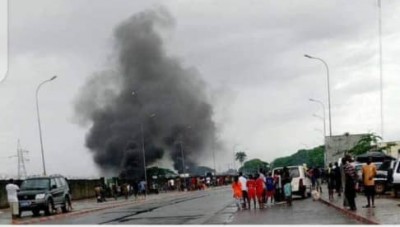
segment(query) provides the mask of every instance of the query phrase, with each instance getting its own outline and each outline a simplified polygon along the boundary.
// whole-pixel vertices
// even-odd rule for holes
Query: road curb
[[[326,205],[330,206],[334,208],[347,216],[365,224],[381,224],[377,222],[362,216],[357,214],[342,207],[336,205],[326,200],[321,198],[318,200]]]

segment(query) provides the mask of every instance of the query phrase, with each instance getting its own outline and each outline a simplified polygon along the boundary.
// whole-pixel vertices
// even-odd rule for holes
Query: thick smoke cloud
[[[174,24],[171,16],[164,10],[153,10],[137,14],[120,24],[115,30],[115,50],[117,54],[117,64],[114,69],[97,73],[87,81],[77,98],[75,106],[76,114],[81,124],[90,124],[90,129],[86,136],[86,146],[93,152],[95,161],[101,169],[115,173],[124,173],[131,177],[143,177],[142,141],[143,137],[146,154],[146,164],[149,165],[162,158],[165,153],[170,156],[174,163],[174,167],[178,172],[182,171],[182,147],[184,155],[185,166],[192,168],[196,166],[201,157],[210,152],[215,141],[215,126],[212,120],[212,106],[208,103],[205,91],[205,85],[195,70],[183,68],[178,60],[166,54],[163,45],[163,41],[159,33],[160,28],[169,28]]]

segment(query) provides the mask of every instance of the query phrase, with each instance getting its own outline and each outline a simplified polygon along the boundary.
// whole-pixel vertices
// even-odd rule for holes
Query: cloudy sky
[[[225,147],[217,152],[217,170],[223,170],[232,164],[233,148],[245,150],[249,158],[258,158],[268,161],[294,153],[301,148],[310,148],[323,143],[323,122],[312,114],[323,115],[322,109],[317,103],[309,102],[309,98],[321,100],[327,105],[327,89],[326,72],[323,63],[302,56],[307,54],[322,58],[328,63],[331,77],[332,134],[375,132],[380,134],[378,8],[376,0],[330,1],[308,0],[299,1],[211,0],[165,0],[161,1],[101,0],[14,0],[10,2],[9,23],[10,38],[9,49],[9,77],[0,86],[0,174],[14,175],[17,171],[17,159],[7,157],[16,154],[17,140],[29,151],[28,174],[38,174],[42,171],[40,147],[35,105],[35,90],[38,84],[54,75],[59,77],[42,87],[40,93],[40,106],[47,172],[64,174],[70,176],[97,176],[99,172],[92,159],[92,155],[84,145],[85,135],[88,129],[78,125],[74,116],[74,100],[87,78],[96,72],[113,67],[113,29],[122,21],[134,14],[148,9],[163,7],[168,10],[175,20],[174,27],[161,33],[168,55],[177,57],[185,67],[195,67],[207,85],[207,91],[214,109],[214,117],[218,130],[218,137]],[[384,141],[400,140],[400,129],[397,118],[400,114],[400,1],[383,0],[382,6],[384,117]],[[212,165],[212,158],[204,158],[200,164]]]

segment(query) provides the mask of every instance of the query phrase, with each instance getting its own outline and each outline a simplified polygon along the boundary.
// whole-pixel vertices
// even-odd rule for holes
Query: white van
[[[394,191],[395,196],[398,197],[398,196],[400,192],[400,160],[399,158],[395,163],[394,165],[392,177],[393,181],[392,183],[392,187]]]
[[[288,168],[290,175],[292,178],[291,184],[292,188],[292,193],[296,195],[300,195],[302,198],[309,197],[311,196],[311,192],[312,186],[311,180],[307,176],[305,169],[303,166],[290,166],[286,167]],[[273,168],[272,172],[273,177],[278,169],[282,173],[283,168],[281,167],[277,167],[279,168]]]

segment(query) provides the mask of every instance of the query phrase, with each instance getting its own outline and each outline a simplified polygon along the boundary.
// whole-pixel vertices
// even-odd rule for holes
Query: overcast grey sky
[[[85,135],[88,129],[81,127],[74,122],[73,102],[80,88],[88,77],[99,71],[113,68],[113,30],[115,26],[135,13],[161,6],[165,7],[175,19],[173,29],[162,32],[168,55],[179,58],[184,66],[196,68],[207,84],[207,90],[214,109],[214,119],[218,128],[218,136],[225,148],[217,153],[217,169],[226,169],[233,159],[233,145],[238,143],[237,149],[245,149],[249,159],[254,158],[271,161],[275,158],[292,154],[301,148],[318,146],[323,143],[322,122],[312,114],[322,115],[321,107],[317,103],[308,102],[309,97],[320,100],[327,106],[326,72],[322,63],[302,56],[308,54],[322,58],[329,64],[331,78],[332,134],[375,132],[380,133],[378,46],[378,9],[376,0],[334,0],[330,1],[308,0],[297,1],[213,0],[166,0],[162,1],[100,0],[14,0],[10,2],[9,23],[10,36],[9,77],[0,87],[0,174],[17,174],[17,159],[6,158],[16,153],[17,139],[21,141],[23,148],[30,151],[27,169],[30,174],[38,174],[42,172],[40,147],[35,105],[35,89],[40,82],[57,74],[57,79],[43,86],[40,92],[40,104],[47,173],[59,173],[72,176],[98,176],[98,171],[93,162],[91,154],[84,145]],[[400,114],[400,2],[392,0],[382,0],[382,11],[385,141],[400,140],[400,127],[397,119]],[[200,164],[212,166],[212,157],[202,160]]]

